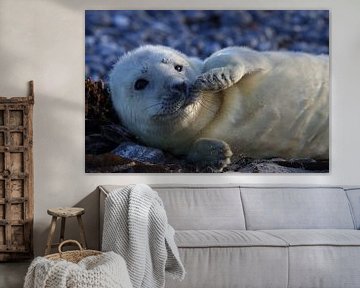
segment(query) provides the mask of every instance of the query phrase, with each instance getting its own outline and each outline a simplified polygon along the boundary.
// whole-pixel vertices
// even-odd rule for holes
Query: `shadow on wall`
[[[0,35],[4,35],[0,40],[0,61],[1,65],[0,74],[1,83],[0,96],[26,96],[27,80],[34,80],[35,90],[34,123],[34,170],[35,180],[34,199],[35,203],[34,228],[34,241],[35,255],[43,255],[45,248],[51,218],[47,213],[47,209],[51,207],[72,206],[81,206],[85,208],[84,222],[89,248],[97,248],[98,241],[97,224],[98,218],[97,199],[96,192],[87,194],[94,189],[93,185],[86,185],[84,170],[84,117],[83,88],[73,90],[75,85],[68,85],[78,78],[83,80],[83,74],[80,70],[71,71],[70,62],[50,61],[51,57],[56,57],[56,50],[46,51],[40,51],[40,49],[56,45],[56,36],[52,42],[53,35],[48,35],[46,30],[33,31],[45,18],[39,18],[39,23],[31,16],[23,20],[26,22],[37,23],[33,26],[21,26],[17,32],[8,22],[8,25],[0,25]],[[48,10],[66,7],[80,15],[88,8],[86,4],[72,1],[50,1],[36,0],[30,6],[35,8],[29,14],[38,13],[41,6]],[[77,221],[69,221],[67,238],[79,239]],[[16,11],[16,5],[9,5],[10,1],[0,3],[0,8],[9,6],[12,11]],[[55,28],[59,27],[61,33],[61,25],[68,13],[62,13],[64,17]],[[8,35],[14,30],[15,35]],[[24,40],[20,36],[24,34]],[[85,199],[79,200],[86,195]],[[16,47],[10,45],[21,45]]]
[[[99,189],[97,188],[93,191],[83,199],[73,206],[76,207],[81,207],[85,209],[85,214],[83,215],[83,219],[85,227],[85,233],[88,247],[94,249],[98,249],[99,241],[99,199]],[[76,221],[76,229],[71,229],[72,233],[68,236],[72,238],[77,237],[74,239],[80,239],[78,225]],[[86,228],[90,226],[94,229],[90,230]]]
[[[95,188],[91,185],[86,185],[84,159],[84,99],[82,90],[73,89],[72,85],[68,85],[68,81],[77,81],[78,76],[82,77],[82,75],[73,75],[63,66],[59,79],[54,79],[56,88],[52,88],[50,83],[37,83],[35,78],[35,105],[34,117],[36,123],[34,137],[35,180],[42,181],[41,185],[35,183],[36,187],[41,187],[42,191],[35,191],[35,216],[34,237],[35,255],[43,255],[48,235],[51,217],[47,213],[47,209],[51,207],[72,206],[78,206],[86,209],[83,218],[88,247],[97,250],[98,240],[98,195],[97,190],[90,192]],[[38,0],[45,8],[50,5],[61,8],[65,7],[76,13],[82,13],[86,9],[94,8],[90,1],[70,1],[66,0],[54,1]],[[69,220],[66,227],[65,239],[80,239],[78,225],[76,218]],[[59,231],[56,231],[54,242],[58,242]],[[82,200],[80,195],[84,195],[84,187],[86,195]],[[53,67],[46,69],[53,72]],[[49,82],[53,76],[46,78]],[[39,136],[35,135],[38,131]]]
[[[64,98],[56,98],[45,95],[40,86],[37,90],[35,82],[35,100],[34,113],[35,125],[34,134],[35,184],[35,214],[34,237],[35,255],[42,255],[44,252],[51,218],[47,213],[47,209],[52,207],[73,206],[79,200],[76,191],[81,191],[81,180],[77,179],[83,175],[84,168],[84,164],[77,163],[79,158],[79,152],[83,151],[84,143],[79,141],[78,132],[83,130],[76,126],[79,121],[75,118],[83,116],[83,105],[75,101],[71,101],[64,99],[67,93],[72,93],[64,88]],[[91,215],[92,208],[88,208],[89,204],[88,198],[94,194],[90,194],[84,199],[77,203],[78,207],[84,200],[84,207],[87,213]],[[68,231],[75,229],[74,223],[70,220],[66,230]],[[44,191],[37,191],[36,187],[40,188]],[[36,183],[36,181],[42,181],[41,185]],[[80,159],[84,163],[84,155]],[[39,136],[35,133],[39,132]]]
[[[27,51],[31,53],[37,47],[31,47],[31,40],[32,31],[30,31],[25,39],[19,36],[22,33],[13,27],[6,24],[7,18],[7,9],[8,3],[0,1],[0,35],[3,35],[0,38],[0,84],[0,96],[12,97],[16,96],[18,97],[27,96],[28,90],[28,83],[24,82],[20,83],[16,83],[16,79],[24,76],[35,67],[32,66],[33,60],[26,55],[19,53],[25,46]],[[32,76],[31,78],[26,77],[26,81],[35,80]],[[31,23],[30,23],[25,20],[24,22],[30,25],[29,29],[33,28]],[[13,45],[14,39],[16,39],[19,44]],[[8,36],[10,40],[9,42]]]
[[[1,39],[0,38],[0,61],[1,65],[0,74],[0,79],[4,79],[4,81],[1,81],[0,93],[0,97],[19,97],[28,95],[28,83],[24,82],[25,83],[17,83],[16,87],[14,81],[10,81],[12,77],[16,72],[15,63],[22,63],[22,65],[26,65],[26,60],[11,52],[7,50],[3,47]],[[20,90],[26,91],[20,95],[15,95],[14,91],[18,91]],[[0,35],[2,35],[1,26],[0,28]],[[19,90],[19,86],[25,87]],[[28,79],[29,81],[35,79]],[[1,10],[1,5],[0,8]],[[16,93],[17,94],[21,93]]]

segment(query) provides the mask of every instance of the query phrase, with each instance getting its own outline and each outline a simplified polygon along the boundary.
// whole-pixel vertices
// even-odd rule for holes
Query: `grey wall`
[[[254,0],[244,1],[216,1],[212,0],[200,1],[185,0],[181,1],[150,1],[146,0],[127,3],[123,1],[73,0],[0,0],[0,96],[19,96],[26,95],[26,82],[31,79],[35,80],[36,97],[34,120],[35,194],[35,245],[36,253],[42,253],[50,219],[46,212],[47,207],[81,205],[87,209],[85,219],[87,236],[92,247],[96,246],[97,238],[96,195],[93,191],[99,184],[156,183],[232,183],[265,184],[278,183],[332,185],[360,185],[360,126],[360,96],[359,92],[360,58],[360,4],[359,0],[283,1]],[[84,9],[130,9],[132,8],[175,9],[187,8],[200,9],[331,9],[332,84],[331,105],[331,172],[325,175],[241,175],[237,174],[215,175],[132,175],[125,174],[105,175],[84,174]],[[67,237],[77,237],[76,225],[71,225],[71,233]]]

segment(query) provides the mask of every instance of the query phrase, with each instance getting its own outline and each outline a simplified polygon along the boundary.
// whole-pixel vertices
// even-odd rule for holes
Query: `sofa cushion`
[[[354,218],[355,226],[356,224],[356,229],[360,229],[360,188],[354,188],[352,189],[347,189],[346,192],[351,205],[352,210]]]
[[[182,231],[176,231],[175,237],[175,241],[179,248],[180,247],[230,247],[228,246],[234,247],[269,246],[278,246],[285,247],[289,245],[286,242],[278,238],[263,232],[257,231],[231,230],[184,230]]]
[[[168,217],[168,221],[176,230],[215,229],[224,229],[245,230],[245,223],[239,187],[221,187],[193,186],[157,186],[155,185],[151,187],[157,191],[163,202]],[[102,185],[101,190],[107,194],[119,189],[121,185]]]
[[[341,287],[352,288],[360,288],[360,250],[358,246],[324,246],[295,246],[289,247],[289,288],[302,288],[306,287],[327,288],[337,288]]]
[[[289,288],[315,287],[320,288],[333,288],[346,287],[357,288],[360,284],[360,231],[344,229],[332,230],[321,229],[317,230],[268,230],[262,231],[285,241],[290,245],[289,250]]]
[[[241,187],[241,196],[243,203],[247,229],[252,230],[283,229],[354,229],[354,224],[348,199],[345,192],[342,188],[316,188],[312,187],[296,188],[286,188],[282,187],[276,188],[245,188]]]
[[[261,231],[282,240],[286,242],[290,246],[320,246],[324,245],[339,246],[360,246],[360,231],[356,230],[340,229],[304,229],[294,230],[263,230]]]
[[[182,282],[174,280],[169,276],[166,280],[166,288],[226,288],[231,287],[238,288],[242,287],[257,288],[287,288],[288,280],[288,247],[230,247],[179,248],[179,252],[186,271],[185,279]]]
[[[245,224],[240,195],[240,191],[238,187],[224,187],[211,187],[179,187],[175,188],[167,187],[153,188],[156,190],[163,201],[168,218],[169,223],[177,230],[207,230],[224,229],[222,230],[233,229],[238,230],[245,229]]]

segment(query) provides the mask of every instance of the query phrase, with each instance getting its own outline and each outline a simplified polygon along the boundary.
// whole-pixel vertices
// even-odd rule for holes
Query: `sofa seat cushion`
[[[175,241],[179,247],[179,254],[186,271],[185,279],[182,282],[174,280],[169,277],[166,281],[166,288],[218,288],[222,287],[277,288],[287,288],[288,280],[288,252],[289,246],[283,241],[266,233],[257,231],[231,230],[181,230],[176,232],[175,237]]]
[[[266,233],[279,239],[286,242],[290,246],[321,246],[325,245],[332,246],[360,246],[360,231],[356,230],[344,229],[291,229],[287,230],[262,230],[262,232]]]
[[[202,247],[235,247],[270,246],[274,246],[287,247],[288,245],[286,242],[276,237],[264,232],[258,231],[230,230],[180,230],[176,232],[175,237],[175,241],[179,247],[187,247],[191,248]]]
[[[288,288],[302,288],[306,287],[329,288],[337,288],[341,287],[358,288],[360,281],[360,231],[343,229],[333,230],[322,229],[320,230],[272,230],[262,231],[287,242],[289,246],[288,258],[289,264],[289,271]]]

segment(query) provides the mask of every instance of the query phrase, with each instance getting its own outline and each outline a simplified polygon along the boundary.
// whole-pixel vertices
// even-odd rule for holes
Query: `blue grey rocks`
[[[138,161],[140,162],[158,164],[164,163],[165,159],[165,157],[164,153],[160,150],[155,148],[143,146],[130,142],[123,142],[116,148],[112,151],[112,154],[125,158]]]
[[[318,54],[329,54],[329,12],[325,10],[276,10],[268,11],[260,10],[214,11],[193,10],[189,11],[105,11],[87,11],[85,19],[86,77],[90,77],[95,80],[101,79],[106,81],[108,73],[118,58],[126,52],[144,44],[160,44],[175,48],[190,56],[205,58],[219,49],[230,46],[246,46],[258,50],[283,50],[300,51]]]

